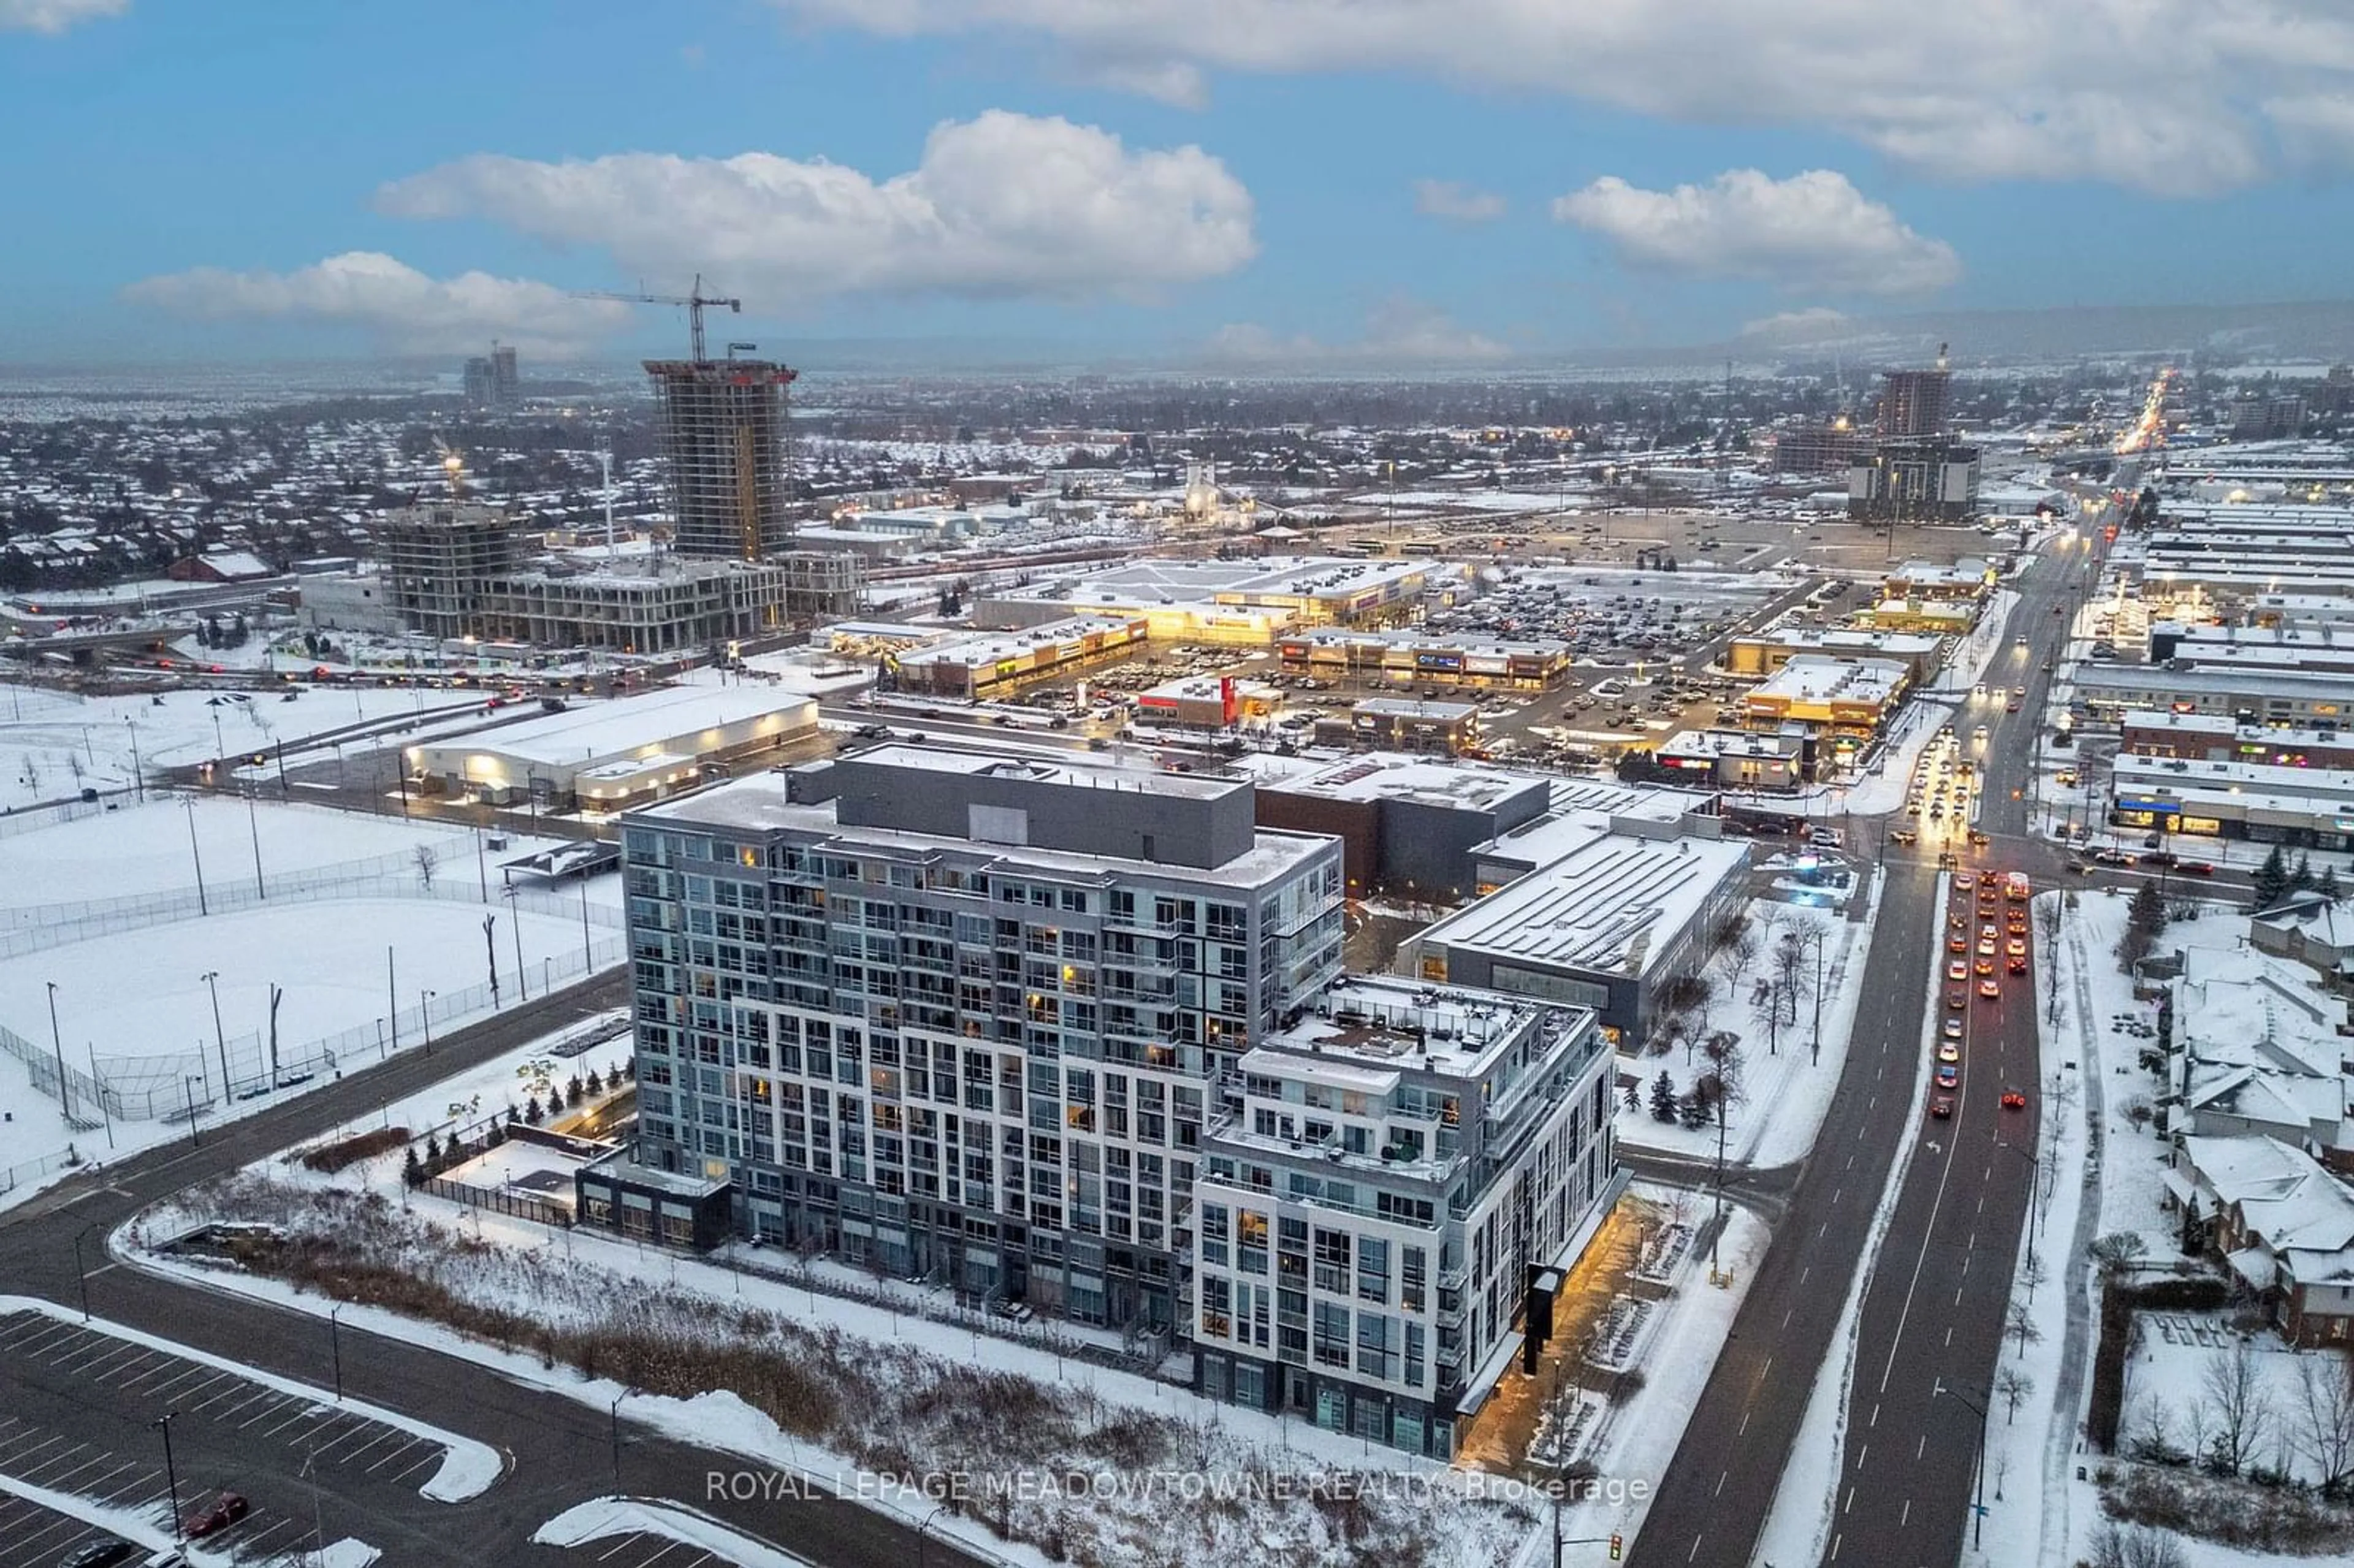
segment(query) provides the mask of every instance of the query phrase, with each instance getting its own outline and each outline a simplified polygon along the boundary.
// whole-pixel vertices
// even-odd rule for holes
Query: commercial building
[[[544,810],[617,810],[698,787],[718,773],[754,759],[765,763],[790,743],[816,733],[817,704],[761,687],[671,687],[607,703],[590,704],[483,733],[408,747],[403,754],[408,773],[423,793],[478,797],[499,805],[530,803]]]
[[[787,548],[791,542],[786,391],[798,374],[782,365],[751,359],[696,360],[643,361],[659,401],[658,432],[670,490],[674,545],[682,554],[754,560]]]
[[[1758,732],[1787,733],[1787,726],[1800,725],[1817,741],[1818,762],[1849,758],[1875,736],[1910,684],[1908,666],[1896,661],[1878,659],[1840,659],[1816,653],[1795,655],[1740,699],[1744,726]]]
[[[2158,665],[2089,662],[2077,666],[2073,676],[2076,697],[2093,716],[2106,723],[2140,709],[2222,717],[2243,726],[2279,726],[2300,729],[2335,727],[2354,713],[2354,674],[2289,670],[2252,673],[2231,669],[2172,669]]]
[[[1909,681],[1915,684],[1933,677],[1941,663],[1946,644],[1937,633],[1861,628],[1819,628],[1783,623],[1759,632],[1734,637],[1728,643],[1723,661],[1726,671],[1736,675],[1765,675],[1776,672],[1795,656],[1816,654],[1841,658],[1869,658],[1899,662],[1907,668]],[[1966,612],[1959,622],[1966,630],[1969,620]]]
[[[2150,622],[2147,633],[2150,662],[2180,667],[2242,670],[2252,673],[2281,669],[2346,673],[2354,672],[2354,628],[2338,629],[2327,621],[2309,626],[2234,626],[2162,620]]]
[[[885,654],[885,666],[901,690],[970,700],[1012,692],[1035,681],[1086,669],[1118,658],[1141,646],[1147,641],[1147,623],[1141,617],[1073,617],[1023,631],[962,637]]]
[[[1416,900],[1455,901],[1472,895],[1475,847],[1547,811],[1551,794],[1546,779],[1499,769],[1394,757],[1369,757],[1289,769],[1278,759],[1251,758],[1243,761],[1259,771],[1256,810],[1261,825],[1336,836],[1342,842],[1348,891],[1353,897],[1377,893]]]
[[[2316,767],[2161,758],[2118,753],[2110,777],[2109,822],[2121,827],[2332,850],[2354,847],[2354,772]]]
[[[1918,560],[1909,561],[1882,576],[1882,598],[1896,599],[1978,601],[1993,583],[1995,574],[1988,561],[1966,556],[1949,564]]]
[[[1059,583],[1032,585],[1017,592],[987,596],[974,604],[975,623],[1002,628],[1025,627],[1081,614],[1143,617],[1155,641],[1268,645],[1284,633],[1319,626],[1379,624],[1402,619],[1427,596],[1449,597],[1466,585],[1465,567],[1442,561],[1286,556],[1246,561],[1139,560]]]
[[[1365,698],[1355,703],[1344,720],[1330,721],[1319,726],[1319,739],[1338,739],[1373,749],[1456,754],[1477,748],[1480,738],[1480,715],[1477,705],[1412,698]],[[1328,725],[1335,734],[1324,734]]]
[[[733,781],[627,817],[623,824],[643,1165],[729,1181],[737,1229],[832,1251],[898,1277],[939,1277],[979,1299],[1015,1298],[1089,1324],[1183,1330],[1195,1181],[1210,1118],[1241,1107],[1244,1058],[1309,1006],[1341,968],[1341,867],[1338,841],[1258,828],[1248,782],[885,746],[834,760]]]
[[[1836,421],[1789,426],[1776,429],[1771,439],[1769,470],[1777,476],[1800,476],[1820,474],[1844,474],[1856,461],[1868,458],[1872,446],[1872,433],[1855,429],[1844,418]]]
[[[1550,639],[1473,640],[1421,630],[1389,631],[1330,629],[1288,634],[1276,642],[1280,662],[1287,671],[1335,679],[1387,679],[1402,683],[1539,690],[1557,687],[1569,673],[1572,651],[1566,642]]]
[[[2147,757],[2266,764],[2295,768],[2354,769],[2354,730],[2341,732],[2338,727],[2291,728],[2243,724],[2230,716],[2137,709],[2125,714],[2120,720],[2120,751]]]
[[[1265,683],[1227,677],[1185,677],[1167,682],[1137,694],[1134,715],[1140,723],[1176,727],[1214,730],[1269,716],[1280,705],[1281,692]]]
[[[1805,733],[1760,733],[1736,729],[1711,728],[1676,732],[1658,747],[1654,758],[1661,768],[1725,789],[1777,790],[1796,789],[1805,781],[1812,751]]]
[[[1529,826],[1499,841],[1498,851],[1510,854],[1515,839],[1546,844],[1543,865],[1410,938],[1400,952],[1398,970],[1428,982],[1482,987],[1593,1010],[1615,1037],[1647,1039],[1658,1019],[1660,993],[1674,980],[1699,969],[1711,935],[1743,901],[1749,851],[1745,841],[1705,839],[1680,832],[1656,838],[1622,823],[1570,819]],[[1564,841],[1575,844],[1557,856],[1549,852]]]
[[[1611,1059],[1589,1011],[1388,977],[1339,980],[1302,1015],[1240,1057],[1235,1095],[1220,1105],[1205,1130],[1197,1194],[1193,1328],[1200,1392],[1257,1410],[1295,1412],[1326,1428],[1445,1460],[1453,1457],[1457,1432],[1509,1368],[1526,1334],[1547,1338],[1563,1283],[1624,1188],[1612,1134]]]

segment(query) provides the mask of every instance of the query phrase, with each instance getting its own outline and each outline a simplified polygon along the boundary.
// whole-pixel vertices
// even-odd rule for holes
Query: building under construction
[[[668,469],[676,550],[684,555],[755,560],[789,548],[793,530],[789,510],[787,393],[797,372],[774,362],[741,359],[710,360],[698,358],[643,362],[657,391],[662,452]]]
[[[524,524],[505,507],[453,499],[403,507],[387,514],[373,526],[376,553],[392,609],[413,629],[441,640],[478,631],[488,585],[517,571],[525,556]]]

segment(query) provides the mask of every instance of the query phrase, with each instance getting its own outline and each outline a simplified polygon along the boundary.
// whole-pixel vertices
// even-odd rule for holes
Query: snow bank
[[[806,1561],[734,1531],[713,1519],[678,1504],[610,1496],[578,1504],[544,1523],[531,1537],[534,1543],[569,1548],[613,1536],[643,1533],[664,1537],[743,1568],[811,1568]]]
[[[403,1414],[347,1397],[339,1406],[361,1417],[388,1425],[445,1448],[443,1463],[419,1492],[430,1500],[459,1503],[479,1496],[502,1477],[504,1464],[497,1451],[488,1446]],[[134,1329],[93,1317],[89,1327],[125,1341],[214,1368],[296,1399],[322,1405],[335,1403],[330,1393],[256,1368]],[[0,1313],[35,1311],[64,1323],[80,1323],[80,1315],[70,1308],[36,1298],[0,1295]]]

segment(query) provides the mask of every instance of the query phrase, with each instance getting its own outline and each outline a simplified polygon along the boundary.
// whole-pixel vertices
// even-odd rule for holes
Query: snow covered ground
[[[622,945],[607,895],[591,899],[588,933],[572,901],[528,895],[518,910],[471,902],[472,886],[442,886],[441,895],[273,905],[132,930],[0,960],[0,1024],[23,1043],[0,1054],[0,1115],[5,1116],[7,1161],[0,1169],[0,1205],[21,1199],[78,1160],[105,1160],[189,1134],[187,1107],[199,1108],[198,1128],[272,1101],[269,1032],[271,985],[280,986],[278,1077],[332,1081],[340,1066],[375,1062],[517,1001],[517,937],[525,991],[535,995],[619,960]],[[74,1102],[71,1122],[48,1089],[60,1044]],[[92,1072],[107,1086],[113,1116],[102,1115],[90,1090]],[[220,1024],[217,1034],[207,972],[217,975]],[[501,988],[494,1003],[488,983],[494,959]],[[222,1093],[223,1057],[233,1091]],[[483,916],[496,920],[486,940]]]
[[[563,1547],[578,1547],[617,1536],[649,1534],[673,1541],[713,1560],[747,1568],[809,1568],[806,1561],[738,1532],[695,1510],[674,1504],[611,1495],[574,1506],[541,1526],[531,1538],[536,1543]]]
[[[1846,1057],[1859,991],[1848,978],[1864,971],[1879,906],[1875,891],[1872,915],[1859,923],[1821,910],[1803,911],[1773,900],[1754,901],[1749,916],[1761,949],[1769,949],[1786,930],[1816,929],[1823,932],[1819,1061],[1810,1048],[1816,1019],[1812,994],[1801,1004],[1797,1023],[1783,1022],[1776,1048],[1769,1050],[1770,1032],[1751,1000],[1755,986],[1771,971],[1762,950],[1735,986],[1730,976],[1731,955],[1720,951],[1708,970],[1716,992],[1700,1033],[1723,1029],[1741,1034],[1743,1102],[1735,1105],[1725,1128],[1727,1160],[1772,1167],[1802,1159],[1812,1148]],[[1652,1085],[1665,1070],[1680,1094],[1711,1066],[1705,1055],[1679,1044],[1664,1055],[1620,1056],[1617,1071],[1638,1080],[1637,1108],[1620,1103],[1616,1124],[1620,1140],[1631,1147],[1688,1158],[1714,1160],[1718,1129],[1713,1123],[1697,1128],[1659,1120],[1651,1110]],[[1803,967],[1809,992],[1816,983],[1812,959]]]
[[[1901,810],[1905,801],[1908,785],[1925,749],[1941,727],[1952,719],[1955,710],[1951,704],[1916,697],[1905,706],[1887,746],[1882,749],[1873,769],[1847,788],[1843,809],[1852,815],[1879,815]]]
[[[1997,588],[1991,593],[1973,631],[1960,641],[1946,669],[1924,689],[1949,694],[1966,694],[1975,685],[1988,679],[1989,667],[2005,649],[2009,635],[2009,623],[2020,598],[2018,591],[2009,588]]]
[[[483,700],[478,694],[453,700],[447,691],[320,688],[287,703],[281,694],[265,689],[236,697],[196,690],[99,697],[9,683],[0,694],[0,807],[10,810],[74,797],[85,786],[110,791],[133,786],[135,760],[152,777],[157,769],[193,764],[233,752],[268,750],[371,721],[481,718]]]
[[[429,845],[447,874],[474,878],[475,840],[472,832],[440,822],[359,816],[272,800],[248,804],[239,799],[151,793],[145,803],[122,802],[113,810],[42,825],[0,838],[0,930],[12,922],[52,917],[57,906],[195,888],[199,866],[207,885],[252,888],[257,853],[264,878],[366,861],[389,861],[397,869],[419,844]],[[499,859],[527,853],[540,844],[511,840]]]

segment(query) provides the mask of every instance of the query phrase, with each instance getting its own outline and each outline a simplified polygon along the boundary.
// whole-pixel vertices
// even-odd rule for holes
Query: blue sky
[[[537,355],[632,353],[684,335],[673,313],[582,304],[568,290],[684,286],[698,266],[750,308],[727,332],[774,345],[833,338],[1015,339],[1089,353],[1208,354],[1248,364],[1485,358],[1599,344],[1710,342],[1776,313],[2314,299],[2342,293],[2350,84],[2307,60],[2354,57],[2354,22],[2320,0],[2088,0],[2087,21],[2018,26],[2028,0],[1955,0],[1865,51],[1851,46],[1862,0],[1656,0],[1657,34],[1596,36],[1540,0],[818,0],[263,5],[245,0],[0,0],[0,208],[15,216],[0,262],[0,359],[448,352],[499,334]],[[1435,215],[1416,182],[1447,182]],[[1692,37],[1721,40],[1696,66]]]

